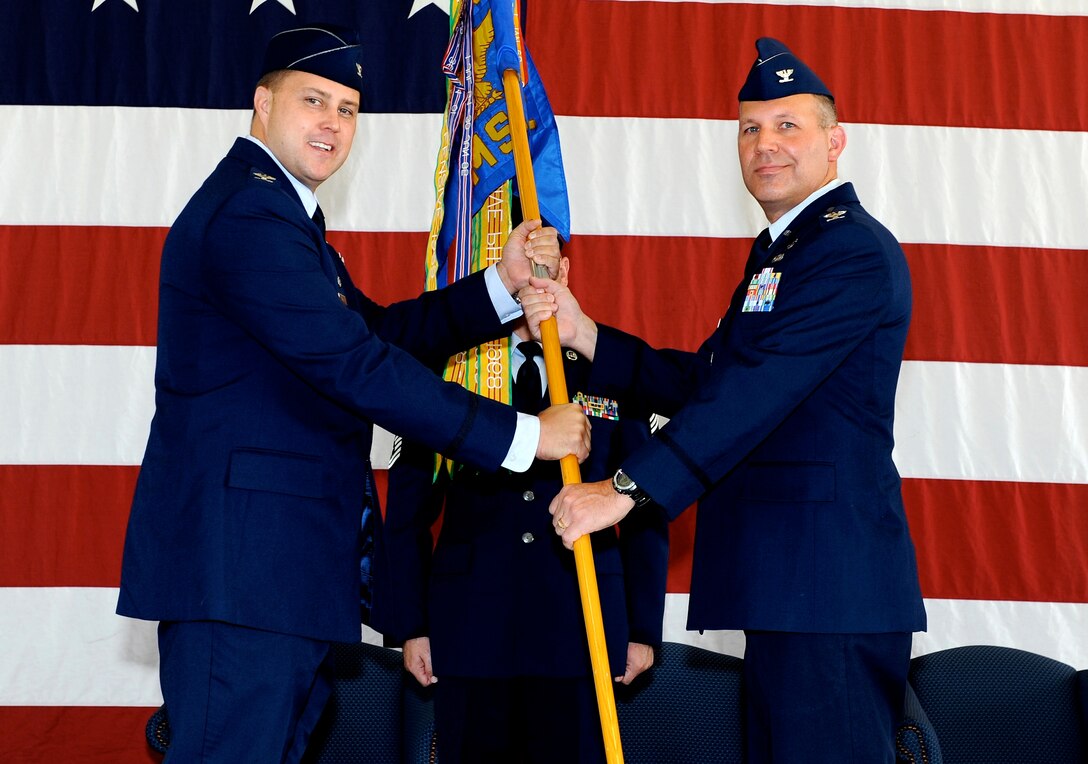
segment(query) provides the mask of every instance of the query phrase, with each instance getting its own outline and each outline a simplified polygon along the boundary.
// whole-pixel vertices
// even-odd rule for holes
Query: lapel
[[[825,216],[839,206],[858,203],[857,196],[851,183],[845,183],[840,186],[817,198],[800,212],[785,231],[775,240],[767,252],[754,263],[750,260],[745,272],[744,284],[748,283],[752,276],[767,266],[783,260],[794,247],[819,227]]]
[[[267,182],[292,200],[292,209],[297,210],[299,221],[306,227],[312,238],[321,269],[339,297],[341,302],[352,307],[359,307],[352,304],[356,301],[353,290],[347,288],[350,283],[345,264],[339,254],[327,243],[324,233],[316,222],[307,216],[302,202],[289,179],[282,177],[284,172],[268,154],[265,150],[247,138],[238,138],[227,155],[241,162],[248,166],[250,174]]]
[[[819,227],[824,215],[836,207],[859,203],[851,182],[840,186],[817,198],[800,212],[790,225],[769,247],[764,246],[769,233],[765,229],[752,245],[742,278],[732,295],[727,310],[718,327],[700,350],[712,355],[713,345],[726,335],[742,305],[753,277],[764,268],[773,266],[783,261],[794,247]]]

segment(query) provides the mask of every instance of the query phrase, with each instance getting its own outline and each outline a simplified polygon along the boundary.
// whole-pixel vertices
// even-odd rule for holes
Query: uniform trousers
[[[159,625],[160,681],[170,723],[171,737],[164,764],[222,763],[231,764],[298,763],[332,690],[329,643],[213,621],[163,622]]]
[[[746,704],[747,764],[895,764],[894,730],[902,715],[910,657],[911,633],[849,634],[823,634],[747,631],[743,670]]]
[[[440,764],[605,764],[605,755],[594,686],[591,677],[558,678],[542,677],[485,678],[443,675],[435,685],[435,714],[437,746]]]

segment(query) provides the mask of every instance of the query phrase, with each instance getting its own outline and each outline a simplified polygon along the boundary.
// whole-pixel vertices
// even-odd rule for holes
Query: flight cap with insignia
[[[347,28],[330,25],[311,25],[304,27],[286,30],[275,35],[268,44],[260,77],[279,70],[293,70],[315,74],[361,92],[362,84],[361,47],[357,33]]]
[[[808,94],[823,95],[834,100],[832,93],[814,72],[781,42],[773,38],[763,37],[755,41],[758,54],[739,93],[738,101],[767,101],[798,94]]]

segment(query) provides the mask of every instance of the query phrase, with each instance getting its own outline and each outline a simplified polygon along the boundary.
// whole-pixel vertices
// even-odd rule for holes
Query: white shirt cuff
[[[490,299],[501,322],[506,323],[523,315],[523,311],[521,307],[506,290],[506,288],[497,272],[497,268],[494,264],[485,269],[484,276]]]
[[[511,445],[501,466],[515,472],[525,472],[532,464],[535,458],[540,436],[540,420],[536,417],[518,411],[516,429]]]

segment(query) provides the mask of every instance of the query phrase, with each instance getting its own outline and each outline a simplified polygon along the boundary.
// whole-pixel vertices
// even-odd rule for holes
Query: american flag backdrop
[[[559,121],[572,212],[572,284],[588,313],[664,345],[693,349],[712,330],[738,280],[748,245],[766,222],[743,188],[736,161],[736,94],[763,35],[781,38],[834,89],[848,138],[839,174],[854,183],[863,202],[904,244],[914,277],[914,317],[898,392],[895,454],[917,551],[931,630],[915,638],[915,653],[974,643],[1010,645],[1088,668],[1088,87],[1088,2],[1084,0],[845,0],[821,4],[604,0],[532,0],[527,10],[527,40]],[[361,287],[379,301],[411,296],[422,289],[424,247],[434,202],[432,181],[444,95],[439,65],[449,25],[441,0],[0,0],[0,762],[149,762],[142,726],[159,701],[153,625],[114,616],[124,526],[152,412],[158,257],[167,227],[249,121],[252,89],[264,44],[274,32],[309,20],[360,26],[368,49],[364,108],[352,158],[318,193],[335,243]],[[674,524],[665,638],[737,653],[744,645],[737,633],[690,634],[684,629],[694,511]]]

